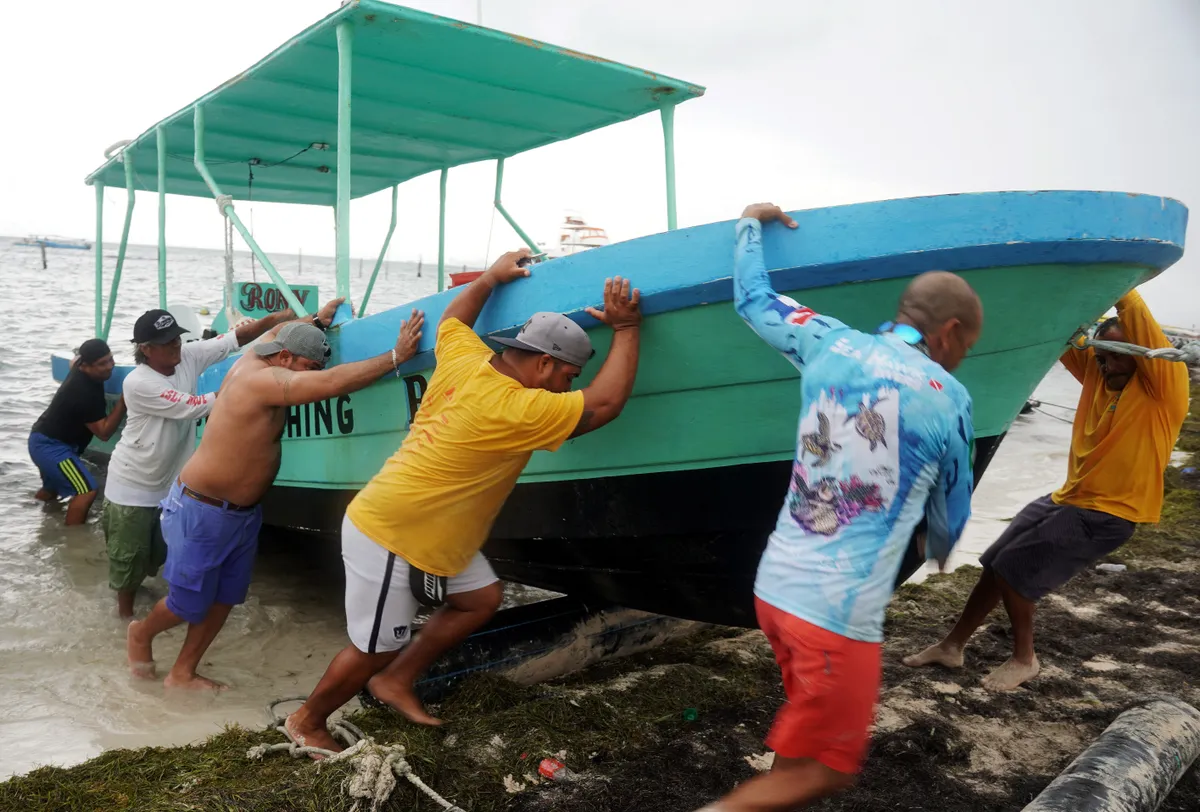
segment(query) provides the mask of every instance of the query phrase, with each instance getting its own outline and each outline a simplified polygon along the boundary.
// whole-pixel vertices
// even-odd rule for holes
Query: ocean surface
[[[44,764],[70,765],[112,748],[191,743],[221,730],[227,723],[261,726],[267,701],[309,692],[346,640],[340,582],[328,574],[342,571],[337,549],[300,538],[264,539],[249,600],[231,613],[229,622],[210,650],[201,671],[232,686],[225,693],[166,697],[160,683],[130,679],[124,657],[125,627],[116,617],[96,505],[86,526],[65,528],[61,511],[33,500],[39,477],[25,449],[29,430],[57,387],[50,374],[50,353],[70,350],[94,333],[94,261],[92,251],[48,249],[48,269],[42,270],[39,251],[0,236],[0,291],[9,306],[10,331],[0,359],[4,396],[0,398],[0,722],[0,780]],[[976,491],[971,522],[950,566],[973,562],[1025,503],[1056,488],[1064,476],[1077,383],[1057,364],[1034,393],[1043,403],[1040,411],[1017,419]],[[135,317],[157,303],[157,250],[151,246],[129,246],[109,342],[120,359],[131,359],[130,335]],[[168,302],[220,310],[224,258],[219,250],[171,249],[168,266]],[[381,273],[372,297],[372,313],[436,291],[436,267],[425,266],[419,278],[416,263],[392,262]],[[331,258],[273,257],[282,275],[294,284],[318,284],[322,301],[334,290],[334,266]],[[169,665],[182,642],[183,627],[159,636],[155,659]],[[374,262],[352,260],[352,289],[360,297]],[[156,577],[137,601],[140,614],[165,593],[165,584]],[[240,282],[252,278],[249,254],[237,254],[234,277]],[[105,245],[106,291],[115,265],[116,246]],[[259,267],[257,281],[268,281]]]

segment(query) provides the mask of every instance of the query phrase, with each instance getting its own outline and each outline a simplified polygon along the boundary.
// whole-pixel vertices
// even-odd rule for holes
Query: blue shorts
[[[176,481],[167,497],[162,501],[161,528],[167,547],[167,556],[162,575],[169,585],[166,607],[189,624],[204,621],[210,607],[215,603],[234,605],[243,603],[247,595],[257,550],[258,536],[262,521],[261,505],[248,510],[237,510],[206,504],[183,494],[181,485]]]
[[[34,431],[29,437],[28,448],[31,459],[40,471],[43,488],[52,492],[61,497],[71,497],[97,490],[96,482],[87,469],[76,450],[64,443]]]

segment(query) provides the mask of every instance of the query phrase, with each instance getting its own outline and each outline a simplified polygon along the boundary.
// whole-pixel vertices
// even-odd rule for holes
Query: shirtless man
[[[134,676],[153,677],[152,641],[156,635],[185,621],[189,624],[185,642],[164,684],[168,687],[220,689],[224,685],[195,673],[199,662],[225,622],[232,606],[245,602],[261,527],[261,499],[277,475],[281,456],[281,439],[289,406],[320,401],[361,390],[415,355],[424,315],[415,309],[410,320],[403,322],[395,348],[372,358],[323,370],[331,351],[318,324],[299,320],[280,326],[234,364],[222,383],[221,396],[210,415],[200,445],[162,502],[162,531],[169,550],[164,575],[170,591],[143,621],[130,623],[127,640],[128,663]]]

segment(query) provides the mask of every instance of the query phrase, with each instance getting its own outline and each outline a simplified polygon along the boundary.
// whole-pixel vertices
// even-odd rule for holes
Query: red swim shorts
[[[859,772],[867,750],[881,678],[881,644],[853,640],[816,626],[755,598],[758,623],[770,642],[781,670],[787,701],[778,713],[766,741],[767,746],[779,756],[796,759],[811,758],[838,772],[852,774]]]

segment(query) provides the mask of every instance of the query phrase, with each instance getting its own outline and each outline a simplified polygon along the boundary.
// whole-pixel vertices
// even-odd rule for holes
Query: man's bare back
[[[357,391],[393,369],[393,362],[400,364],[415,355],[424,315],[415,309],[411,318],[402,324],[395,351],[364,361],[323,369],[324,359],[316,360],[310,344],[324,342],[316,328],[308,323],[292,323],[265,337],[272,340],[241,356],[226,375],[217,402],[209,416],[200,445],[179,476],[183,484],[203,495],[244,506],[258,504],[278,473],[281,456],[281,438],[289,407]]]
[[[265,382],[257,380],[264,376],[281,381],[296,374],[290,370],[271,367],[265,358],[247,352],[233,365],[223,382],[217,404],[209,415],[201,444],[182,471],[181,480],[191,488],[207,496],[244,506],[256,504],[263,496],[277,474],[281,456],[281,438],[288,406],[265,403],[261,390],[279,385],[274,380]]]

